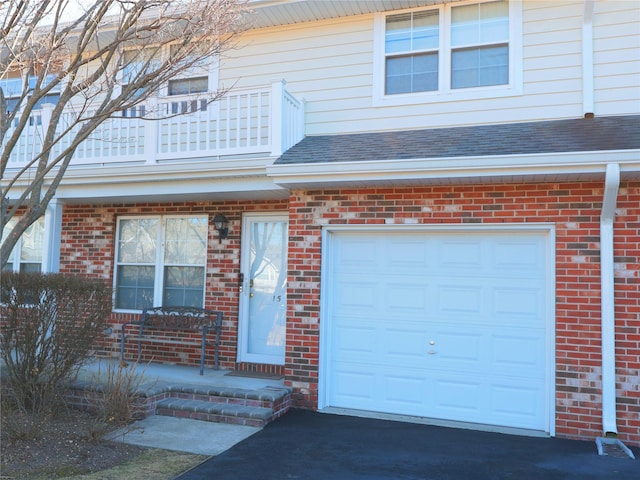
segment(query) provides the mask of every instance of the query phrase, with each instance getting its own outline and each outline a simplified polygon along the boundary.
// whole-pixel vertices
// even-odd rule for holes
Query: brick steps
[[[274,414],[273,409],[267,408],[214,402],[199,400],[189,400],[170,398],[158,402],[156,409],[156,414],[159,415],[186,418],[205,421],[236,424],[261,427],[267,424],[272,418]]]
[[[235,388],[201,387],[174,387],[169,390],[168,397],[157,402],[155,414],[160,415],[194,419],[199,420],[261,427],[285,413],[290,407],[290,390],[286,388],[272,388],[268,387],[255,390],[250,390]]]
[[[215,422],[261,427],[278,418],[288,411],[291,405],[291,389],[284,387],[265,387],[257,389],[177,384],[158,381],[151,384],[139,386],[134,393],[134,403],[138,419],[153,415],[159,415]],[[67,393],[67,399],[73,406],[91,410],[93,406],[99,402],[102,395],[102,385],[94,383],[76,382]]]

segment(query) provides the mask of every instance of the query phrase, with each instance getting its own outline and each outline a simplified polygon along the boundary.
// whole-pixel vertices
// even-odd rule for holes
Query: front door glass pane
[[[248,348],[248,353],[284,358],[284,351],[286,328],[286,286],[287,278],[286,263],[287,241],[287,222],[280,221],[268,222],[257,221],[250,223],[251,232],[250,261]]]

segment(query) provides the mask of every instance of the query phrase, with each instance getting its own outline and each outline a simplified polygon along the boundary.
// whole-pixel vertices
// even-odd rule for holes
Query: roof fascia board
[[[497,176],[536,176],[554,174],[604,173],[607,163],[618,162],[622,172],[640,172],[640,149],[636,150],[623,150],[499,156],[489,157],[473,157],[402,159],[389,160],[272,165],[267,168],[267,175],[280,185],[291,183],[298,185],[306,183],[312,184],[322,180],[345,181],[372,180],[401,180],[425,178],[461,178]]]

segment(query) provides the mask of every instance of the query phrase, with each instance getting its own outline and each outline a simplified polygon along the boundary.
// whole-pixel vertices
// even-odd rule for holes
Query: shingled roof
[[[276,161],[275,165],[408,159],[518,155],[551,153],[584,152],[640,149],[640,115],[586,118],[563,120],[447,128],[436,128],[420,130],[337,135],[308,136],[286,152]]]

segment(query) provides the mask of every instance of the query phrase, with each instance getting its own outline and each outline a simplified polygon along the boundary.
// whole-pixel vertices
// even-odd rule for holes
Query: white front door
[[[346,408],[548,431],[549,385],[548,304],[548,242],[545,233],[513,230],[506,232],[444,232],[389,230],[378,232],[345,230],[330,233],[325,276],[325,323],[324,406]]]
[[[240,306],[238,361],[243,362],[275,364],[284,365],[286,326],[286,304],[288,217],[284,214],[245,214],[243,221],[243,231],[241,269],[243,279]]]

